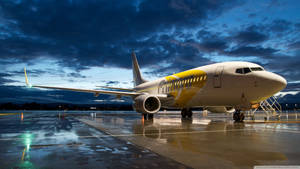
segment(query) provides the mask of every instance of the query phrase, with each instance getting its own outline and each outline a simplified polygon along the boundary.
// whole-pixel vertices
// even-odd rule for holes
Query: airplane
[[[111,90],[95,90],[60,87],[33,85],[28,82],[26,68],[24,68],[26,86],[30,87],[50,89],[67,90],[78,92],[94,93],[96,97],[100,94],[114,95],[118,98],[125,96],[130,96],[133,100],[133,106],[134,110],[142,114],[145,119],[152,119],[154,114],[163,108],[169,108],[180,109],[182,118],[191,118],[193,114],[191,109],[201,107],[214,113],[229,113],[233,112],[233,120],[237,122],[242,122],[245,117],[243,111],[258,107],[260,102],[265,100],[282,90],[286,87],[287,81],[280,75],[267,71],[261,66],[254,63],[238,61],[225,62],[217,63],[199,67],[170,75],[153,81],[147,81],[142,77],[136,55],[133,51],[132,54],[132,60],[134,87],[130,88],[103,87]]]

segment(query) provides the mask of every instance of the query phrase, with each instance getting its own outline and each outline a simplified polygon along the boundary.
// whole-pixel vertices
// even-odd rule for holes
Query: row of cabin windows
[[[199,76],[191,77],[184,79],[174,80],[169,82],[165,82],[162,86],[162,93],[167,93],[175,90],[180,88],[187,87],[191,87],[192,85],[193,84],[198,83],[202,81],[206,80],[206,76],[205,75],[203,76]]]

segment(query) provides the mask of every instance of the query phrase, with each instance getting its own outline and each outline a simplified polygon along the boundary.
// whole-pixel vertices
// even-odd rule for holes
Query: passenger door
[[[213,82],[214,88],[221,88],[222,86],[222,76],[224,68],[224,66],[218,66],[216,69],[214,76],[214,78]]]

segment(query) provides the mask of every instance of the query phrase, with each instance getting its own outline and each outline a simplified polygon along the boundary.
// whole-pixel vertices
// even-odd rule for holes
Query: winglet
[[[27,72],[26,74],[26,68],[24,67],[25,80],[27,87],[31,87],[30,88],[33,86],[28,82]]]

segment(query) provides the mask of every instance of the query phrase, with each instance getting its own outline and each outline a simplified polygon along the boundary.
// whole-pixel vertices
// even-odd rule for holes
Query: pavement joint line
[[[250,131],[256,131],[260,130],[275,131],[284,132],[295,133],[300,134],[300,132],[295,130],[279,129],[268,128],[260,127],[256,127],[253,129],[241,129],[223,130],[219,130],[203,131],[199,131],[181,132],[174,132],[162,133],[162,135],[168,135],[187,134],[193,134],[210,133],[229,132]],[[78,138],[97,138],[114,137],[129,137],[140,136],[144,136],[145,134],[114,134],[111,133],[106,131],[105,133],[108,135],[102,135],[82,136],[78,136]],[[0,138],[0,141],[19,140],[24,139],[22,138]],[[44,139],[58,138],[61,136],[56,136],[58,137],[44,137]],[[147,134],[145,135],[156,135],[159,133],[153,133],[151,134]],[[96,128],[97,128],[97,126],[93,126]]]
[[[204,131],[200,131],[182,132],[162,133],[162,135],[169,135],[186,134],[193,134],[210,133],[228,132],[249,131],[257,131],[257,129],[234,129],[232,130],[222,130]],[[101,135],[103,136],[98,135],[88,136],[78,136],[78,138],[97,138],[114,137],[129,137],[140,136],[144,136],[145,134],[115,134],[107,133],[107,135]],[[277,131],[284,132],[295,133],[300,134],[300,132],[288,130],[277,129],[277,130],[265,128],[259,128],[259,130]],[[0,139],[0,141],[1,141],[20,140],[24,138],[2,138],[4,139]],[[60,136],[56,137],[44,137],[44,139],[59,138]],[[154,133],[152,134],[146,134],[148,135],[156,135],[159,133]]]
[[[222,130],[204,131],[198,131],[186,132],[182,132],[164,133],[161,134],[165,135],[171,135],[182,134],[186,134],[209,133],[227,132],[250,131],[255,131],[258,129],[235,129],[233,130]],[[107,133],[109,134],[100,136],[99,135],[95,136],[96,135],[90,136],[78,136],[78,138],[98,138],[113,137],[127,137],[142,136],[146,134],[113,134]],[[0,139],[0,141],[15,140],[20,140],[24,138],[2,138],[4,139]],[[60,136],[56,137],[44,137],[44,139],[59,138]],[[156,135],[159,133],[154,133],[152,134],[147,134],[148,135]]]
[[[297,133],[300,134],[300,131],[296,130],[286,129],[280,129],[268,128],[260,127],[256,127],[254,128],[258,128],[262,130],[276,131],[283,132]]]
[[[210,133],[226,132],[230,132],[247,131],[257,131],[257,129],[235,129],[231,130],[222,130],[204,131],[200,131],[182,132],[178,132],[166,133],[162,133],[162,135],[169,135],[186,134],[193,134]],[[90,136],[78,136],[78,138],[103,138],[112,136],[113,137],[129,137],[140,136],[144,136],[145,134],[113,134],[109,133],[106,135],[98,136],[100,135],[94,136],[96,135]],[[19,140],[23,138],[3,138],[5,139],[0,139],[0,141],[11,140]],[[56,138],[61,137],[59,136],[57,137],[43,137],[46,139]],[[154,133],[152,134],[146,134],[148,135],[156,135],[159,133]]]

